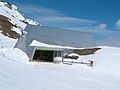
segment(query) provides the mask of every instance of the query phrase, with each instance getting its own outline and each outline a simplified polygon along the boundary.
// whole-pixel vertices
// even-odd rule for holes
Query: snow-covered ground
[[[8,47],[9,46],[0,49],[0,51],[4,50],[4,54],[0,53],[0,90],[68,90],[66,89],[71,90],[120,90],[120,59],[120,48],[110,47],[102,47],[102,49],[98,51],[93,55],[85,56],[81,56],[79,57],[79,61],[83,61],[86,62],[89,60],[93,60],[95,64],[94,63],[94,67],[90,67],[86,65],[76,64],[69,65],[63,64],[46,63],[38,62],[40,63],[34,62],[29,62],[27,57],[25,53],[18,49],[11,49],[11,48],[13,45],[13,43],[8,45],[10,46]],[[12,41],[16,42],[16,40],[12,40]],[[3,43],[3,46],[7,45]],[[9,42],[11,41],[10,39]]]

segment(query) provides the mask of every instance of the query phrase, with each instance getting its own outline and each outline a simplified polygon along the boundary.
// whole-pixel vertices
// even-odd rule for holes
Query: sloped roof
[[[79,48],[89,47],[93,47],[95,46],[95,42],[93,38],[93,35],[91,33],[87,33],[78,31],[75,31],[63,29],[57,28],[47,27],[36,25],[38,26],[28,25],[25,29],[26,32],[27,30],[28,34],[26,38],[27,42],[27,44],[29,44],[34,40],[36,40],[40,42],[52,45],[55,45],[68,46]]]

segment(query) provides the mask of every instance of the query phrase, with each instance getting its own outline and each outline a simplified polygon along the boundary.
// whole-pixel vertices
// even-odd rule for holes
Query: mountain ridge
[[[13,38],[15,39],[19,37],[22,33],[21,31],[24,30],[28,23],[29,24],[36,25],[40,24],[38,23],[37,22],[30,19],[26,18],[17,10],[17,6],[14,5],[4,1],[0,1],[0,25],[1,33],[4,34],[4,35],[10,37],[8,38]]]

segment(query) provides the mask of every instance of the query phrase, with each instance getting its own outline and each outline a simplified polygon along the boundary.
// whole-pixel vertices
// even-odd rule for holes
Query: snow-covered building
[[[28,56],[30,60],[30,61],[37,60],[53,61],[57,59],[58,59],[62,60],[63,54],[67,51],[72,50],[76,48],[84,48],[95,47],[95,43],[93,35],[90,33],[83,32],[70,30],[62,29],[58,28],[48,27],[37,25],[28,25],[23,32],[23,35],[19,38],[17,43],[15,47],[16,47],[24,51]]]

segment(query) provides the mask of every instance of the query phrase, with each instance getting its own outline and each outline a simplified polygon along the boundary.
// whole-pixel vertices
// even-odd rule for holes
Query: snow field
[[[119,55],[120,50],[119,48],[107,47],[102,47],[103,49],[96,52],[96,54],[87,56],[86,58],[85,56],[79,57],[80,62],[81,61],[86,61],[91,58],[96,63],[94,67],[88,67],[87,65],[75,64],[71,65],[61,64],[48,63],[44,63],[38,62],[40,63],[32,62],[25,62],[27,61],[27,57],[26,56],[21,50],[17,49],[6,51],[5,57],[0,56],[0,82],[0,90],[44,90],[42,89],[49,90],[67,90],[65,89],[74,90],[120,90],[120,86],[119,88],[120,82],[120,77],[119,73],[120,73],[119,69],[113,69],[115,68],[119,68]],[[115,65],[117,65],[118,63],[118,66]]]

